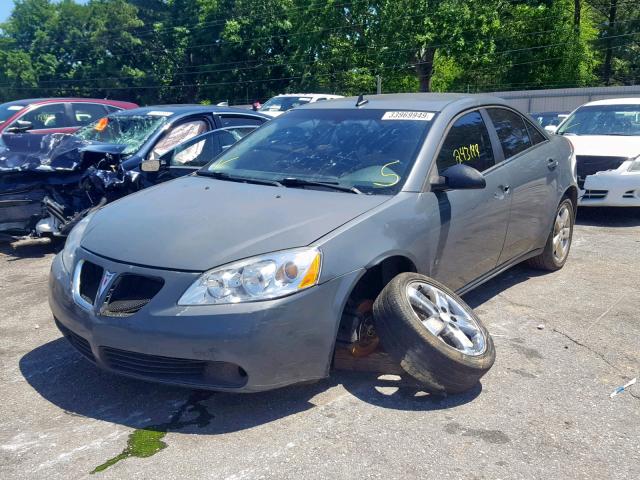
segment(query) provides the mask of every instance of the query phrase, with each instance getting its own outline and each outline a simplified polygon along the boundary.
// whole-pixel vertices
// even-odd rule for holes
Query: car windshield
[[[311,102],[311,97],[298,96],[289,96],[285,97],[275,97],[267,101],[259,110],[262,111],[278,111],[282,112],[287,111],[291,109]]]
[[[12,103],[8,104],[4,104],[0,105],[0,124],[3,124],[5,122],[17,112],[25,108],[28,105],[23,105]]]
[[[591,135],[608,135],[631,136],[640,136],[640,104],[630,104],[626,105],[597,105],[581,107],[572,114],[559,128],[557,134]]]
[[[131,154],[137,152],[150,136],[167,122],[167,116],[155,115],[112,115],[101,119],[94,123],[80,129],[75,135],[84,140],[106,143],[127,145],[127,147],[122,154]]]
[[[204,168],[202,174],[222,173],[228,176],[247,178],[292,184],[291,179],[299,180],[295,185],[304,187],[304,182],[324,182],[338,187],[355,188],[362,193],[375,194],[394,194],[402,187],[412,167],[424,139],[430,128],[435,114],[430,112],[404,112],[362,109],[306,109],[293,111],[266,124],[226,151],[213,162]]]

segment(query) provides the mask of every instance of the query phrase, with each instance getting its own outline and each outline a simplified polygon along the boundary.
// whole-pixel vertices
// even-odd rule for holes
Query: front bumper
[[[640,207],[640,172],[629,172],[607,171],[587,176],[584,183],[584,190],[580,192],[579,206],[627,207]]]
[[[71,288],[71,275],[64,267],[59,254],[53,261],[49,281],[49,302],[58,326],[73,345],[86,357],[104,370],[150,381],[215,390],[246,392],[267,390],[303,381],[324,378],[329,374],[336,336],[342,311],[352,287],[361,274],[358,270],[294,295],[276,300],[228,305],[178,307],[177,300],[199,274],[137,267],[109,260],[79,248],[78,258],[92,262],[117,275],[125,273],[161,277],[164,281],[163,287],[142,310],[128,317],[108,317],[78,305],[73,299]]]

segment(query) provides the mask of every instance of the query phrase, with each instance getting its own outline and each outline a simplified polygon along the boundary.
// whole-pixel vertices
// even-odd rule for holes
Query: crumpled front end
[[[126,171],[121,167],[123,146],[90,144],[75,137],[62,134],[53,134],[43,138],[40,151],[34,153],[13,151],[7,147],[0,151],[0,232],[14,237],[34,234],[39,235],[65,235],[87,211],[135,191],[135,173]]]

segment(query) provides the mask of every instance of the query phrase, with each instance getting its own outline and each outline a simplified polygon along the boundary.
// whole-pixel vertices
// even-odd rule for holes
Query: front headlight
[[[178,301],[178,305],[204,305],[237,303],[273,299],[289,295],[316,285],[319,277],[321,265],[321,252],[315,248],[303,248],[262,255],[216,268],[202,274],[187,290]]]
[[[632,161],[630,166],[628,170],[630,172],[640,172],[640,156],[638,156]]]
[[[71,231],[67,237],[65,245],[62,254],[62,262],[66,269],[70,272],[72,271],[74,265],[76,252],[79,247],[86,228],[95,212],[92,212],[83,218]]]

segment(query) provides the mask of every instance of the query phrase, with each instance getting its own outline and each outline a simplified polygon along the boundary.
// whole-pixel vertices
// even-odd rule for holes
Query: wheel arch
[[[417,273],[418,269],[414,260],[405,254],[395,252],[374,260],[363,270],[362,275],[357,279],[350,292],[344,307],[341,317],[337,335],[337,341],[347,341],[352,338],[355,326],[352,322],[352,317],[345,316],[345,312],[349,309],[353,309],[355,305],[364,300],[374,300],[391,279],[400,273],[411,272]]]

